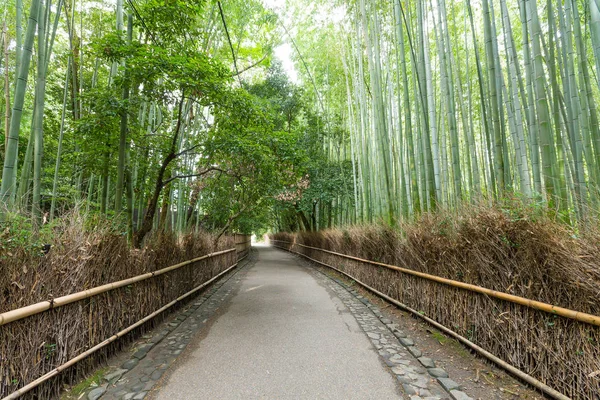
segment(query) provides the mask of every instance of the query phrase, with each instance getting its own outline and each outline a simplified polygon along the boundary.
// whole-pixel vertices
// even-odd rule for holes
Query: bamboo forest
[[[484,390],[460,397],[434,377],[451,398],[511,399],[516,398],[596,399],[600,390],[600,155],[600,0],[0,0],[0,115],[0,397],[58,398],[66,385],[75,385],[108,357],[146,332],[147,325],[76,366],[68,360],[163,306],[203,287],[236,265],[257,263],[273,254],[249,244],[261,241],[323,266],[412,313],[441,325],[471,350],[516,378],[518,390],[498,386],[488,398]],[[68,333],[41,318],[20,310],[44,300],[52,314],[55,299],[116,282],[124,286],[87,301],[83,325]],[[205,259],[215,260],[210,269],[153,285],[135,279]],[[398,390],[407,398],[413,391],[424,398],[435,389],[417,386]],[[119,304],[118,311],[107,316],[103,305]],[[140,300],[135,306],[127,302],[131,289]],[[64,315],[76,316],[75,306],[66,306]],[[67,363],[71,373],[55,378]],[[60,340],[77,338],[70,348]],[[25,348],[42,349],[27,356]],[[50,374],[46,383],[34,379]]]
[[[3,2],[3,140],[2,212],[30,216],[37,227],[78,205],[98,215],[129,215],[129,232],[141,239],[157,215],[172,215],[169,226],[180,231],[198,223],[213,228],[245,223],[313,230],[350,223],[384,221],[393,225],[404,218],[473,201],[514,197],[542,204],[568,224],[584,221],[598,209],[600,169],[600,125],[598,121],[600,46],[600,15],[598,1],[402,1],[288,5],[285,19],[259,2],[230,5],[229,17],[222,6],[203,2],[157,3],[62,1]],[[272,50],[285,42],[290,49],[296,82],[292,82]]]

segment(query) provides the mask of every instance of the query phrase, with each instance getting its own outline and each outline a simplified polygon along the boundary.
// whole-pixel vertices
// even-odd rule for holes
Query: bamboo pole
[[[231,270],[239,264],[240,259],[234,264],[214,277],[174,300],[140,320],[98,344],[47,373],[4,398],[1,400],[11,400],[19,397],[70,367],[78,362],[133,330],[184,299],[210,284]],[[231,252],[233,249],[222,251],[217,253],[220,254]],[[217,254],[214,253],[200,258],[200,259]],[[193,260],[186,263],[195,262]]]
[[[389,296],[371,287],[350,275],[334,267],[312,258],[303,254],[294,252],[289,251],[300,255],[312,261],[324,266],[332,269],[340,273],[391,303],[415,315],[429,323],[438,329],[453,337],[465,345],[509,372],[536,388],[555,399],[560,400],[570,400],[570,398],[562,394],[554,389],[506,362],[455,332],[444,326],[432,319],[411,308]]]
[[[152,272],[147,273],[123,280],[107,284],[53,299],[44,301],[0,314],[0,326],[52,309],[59,307],[97,295],[112,290],[154,277],[161,275],[199,261],[232,252],[236,251],[236,249],[228,249],[221,251],[215,252],[177,264]]]
[[[593,325],[600,326],[600,316],[593,315],[525,298],[489,289],[475,285],[457,281],[404,268],[359,258],[327,250],[296,243],[285,242],[285,241],[272,240],[272,242],[279,242],[286,243],[324,252],[344,258],[382,267],[444,284],[462,289],[487,295],[502,300],[532,308]]]

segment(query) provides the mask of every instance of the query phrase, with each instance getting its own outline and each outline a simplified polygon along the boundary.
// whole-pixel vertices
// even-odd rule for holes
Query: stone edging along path
[[[100,385],[86,392],[85,400],[120,400],[143,399],[172,364],[187,345],[217,311],[234,293],[237,286],[243,278],[247,266],[253,264],[257,258],[256,251],[251,251],[246,259],[240,262],[239,266],[214,283],[199,296],[194,299],[162,324],[161,328],[155,329],[150,337],[146,336],[134,346],[129,358],[124,361],[120,360],[119,367],[112,367],[102,376]]]
[[[342,281],[323,272],[323,267],[318,266],[300,257],[296,256],[300,264],[308,267],[308,271],[320,282],[335,293],[349,309],[378,352],[383,361],[391,370],[401,385],[406,396],[412,400],[424,399],[429,400],[447,399],[451,398],[455,400],[473,400],[462,389],[461,385],[449,378],[448,374],[443,368],[438,368],[432,359],[424,356],[412,339],[399,329],[397,324],[382,314],[381,310],[355,290]]]

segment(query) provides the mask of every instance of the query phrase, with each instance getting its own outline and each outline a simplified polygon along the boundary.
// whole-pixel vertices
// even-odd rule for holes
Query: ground
[[[473,355],[460,344],[358,287],[354,283],[323,267],[315,266],[298,257],[273,248],[261,247],[253,252],[248,262],[219,281],[134,346],[131,351],[115,357],[99,380],[97,372],[91,380],[96,386],[82,393],[90,399],[134,399],[251,398],[288,398],[375,399],[398,398],[412,399],[543,399],[541,395]],[[72,393],[71,398],[83,396]]]

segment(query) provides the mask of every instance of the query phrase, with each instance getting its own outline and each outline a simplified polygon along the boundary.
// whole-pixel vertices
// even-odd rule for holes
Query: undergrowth
[[[212,252],[215,236],[207,232],[189,233],[178,235],[171,232],[155,232],[147,238],[144,249],[132,249],[121,225],[118,221],[97,215],[87,215],[75,209],[70,213],[36,230],[31,223],[31,219],[15,215],[3,223],[0,235],[0,293],[3,297],[0,307],[0,313],[53,297],[57,297],[158,269]],[[218,250],[234,247],[232,238],[224,237],[219,241]]]

